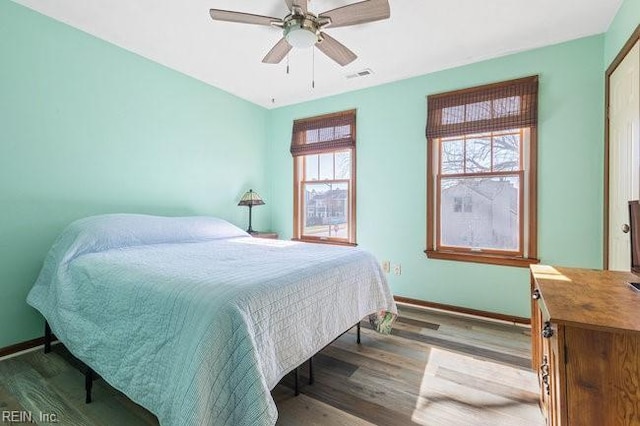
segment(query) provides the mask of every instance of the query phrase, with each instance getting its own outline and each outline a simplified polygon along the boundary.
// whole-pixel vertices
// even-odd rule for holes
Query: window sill
[[[428,258],[478,263],[528,268],[532,264],[536,264],[540,262],[539,259],[531,258],[513,257],[509,256],[469,253],[453,252],[429,250],[424,250]]]
[[[315,238],[314,239],[308,238],[293,238],[290,240],[294,241],[323,244],[337,245],[346,246],[357,246],[357,244],[355,243],[348,243],[350,242],[332,240]]]

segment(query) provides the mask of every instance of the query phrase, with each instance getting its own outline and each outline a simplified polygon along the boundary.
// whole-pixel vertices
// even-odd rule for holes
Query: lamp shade
[[[265,204],[263,200],[261,199],[260,195],[255,192],[251,189],[245,193],[238,204],[238,206],[252,206],[263,205]]]
[[[252,226],[252,207],[255,206],[264,205],[265,203],[257,193],[251,189],[243,195],[237,206],[249,206],[249,226],[247,230],[248,233],[254,233]]]

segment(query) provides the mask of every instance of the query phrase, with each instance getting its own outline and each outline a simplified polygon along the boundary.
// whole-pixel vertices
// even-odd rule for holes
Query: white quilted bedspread
[[[366,251],[354,248],[260,239],[242,236],[208,241],[138,245],[102,249],[65,257],[47,280],[40,276],[27,301],[46,317],[54,332],[73,354],[90,366],[109,383],[155,414],[162,425],[266,425],[276,423],[277,413],[270,391],[286,373],[302,363],[344,331],[369,314],[382,311],[397,313],[392,295],[376,259]]]

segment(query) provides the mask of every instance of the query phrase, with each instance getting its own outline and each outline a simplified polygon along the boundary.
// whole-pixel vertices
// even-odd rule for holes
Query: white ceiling
[[[290,74],[286,73],[286,59],[279,65],[262,64],[261,59],[282,36],[277,28],[213,21],[209,15],[209,8],[225,9],[283,18],[288,13],[284,0],[211,0],[207,1],[135,0],[16,0],[14,1],[133,52],[267,108],[282,106],[385,83],[524,50],[605,32],[623,0],[390,0],[391,16],[389,20],[342,28],[329,28],[325,31],[354,51],[360,58],[343,68],[315,50],[315,88],[311,88],[313,49],[292,51],[289,56]],[[309,0],[309,10],[317,13],[352,3],[358,0]],[[370,67],[374,75],[352,79],[345,76]]]

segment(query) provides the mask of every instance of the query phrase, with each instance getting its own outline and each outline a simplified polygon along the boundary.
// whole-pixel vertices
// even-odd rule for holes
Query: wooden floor
[[[315,384],[307,385],[306,365],[301,371],[301,394],[294,398],[292,377],[287,377],[272,391],[279,413],[278,425],[412,425],[544,425],[537,403],[537,385],[534,373],[530,370],[529,337],[527,328],[469,318],[400,305],[400,317],[391,336],[378,335],[363,322],[361,346],[355,343],[355,331],[350,331],[314,357]],[[158,425],[155,417],[101,380],[94,382],[94,403],[84,405],[84,378],[62,346],[56,344],[52,353],[45,355],[40,350],[0,361],[0,426],[7,412],[17,415],[22,410],[31,411],[33,421],[40,424],[81,425]]]

